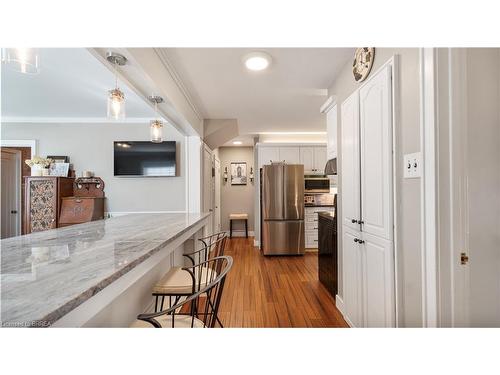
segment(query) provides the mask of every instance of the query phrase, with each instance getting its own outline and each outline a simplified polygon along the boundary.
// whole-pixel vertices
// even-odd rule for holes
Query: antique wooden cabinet
[[[49,176],[30,176],[25,178],[25,182],[26,190],[25,194],[26,208],[25,214],[26,220],[26,232],[31,233],[56,228],[58,227],[59,212],[62,198],[73,195],[73,186],[74,178]]]
[[[104,219],[104,197],[66,197],[62,198],[59,220],[59,227],[103,219]]]

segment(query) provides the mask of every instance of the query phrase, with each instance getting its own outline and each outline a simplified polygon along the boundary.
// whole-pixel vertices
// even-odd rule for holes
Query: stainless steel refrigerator
[[[305,250],[304,211],[304,165],[290,165],[282,163],[275,163],[263,166],[261,178],[261,217],[262,249],[264,255],[296,255],[303,254]]]

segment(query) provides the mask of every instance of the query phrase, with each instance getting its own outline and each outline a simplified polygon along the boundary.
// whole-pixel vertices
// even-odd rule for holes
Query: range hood
[[[337,175],[337,158],[333,158],[333,159],[328,160],[325,166],[324,174],[327,175]]]

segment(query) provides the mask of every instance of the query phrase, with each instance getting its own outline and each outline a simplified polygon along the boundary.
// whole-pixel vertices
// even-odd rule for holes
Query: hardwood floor
[[[253,238],[234,238],[228,241],[225,254],[233,257],[234,261],[233,267],[227,277],[219,312],[219,316],[225,327],[344,327],[348,326],[335,306],[334,300],[323,285],[318,281],[317,258],[316,253],[307,253],[303,256],[285,257],[264,257],[258,249],[253,247]]]

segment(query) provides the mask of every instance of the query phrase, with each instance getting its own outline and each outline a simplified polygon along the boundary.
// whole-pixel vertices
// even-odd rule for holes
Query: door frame
[[[421,180],[422,266],[422,322],[424,327],[448,327],[468,326],[469,314],[467,302],[469,297],[468,283],[469,277],[469,267],[457,267],[458,252],[468,246],[467,209],[467,169],[465,161],[467,157],[467,84],[466,80],[467,66],[467,58],[465,48],[421,48],[420,53],[421,143],[423,172]]]
[[[16,219],[16,232],[15,236],[19,236],[22,235],[22,217],[24,213],[22,211],[22,163],[21,159],[22,155],[21,151],[17,150],[1,150],[15,155],[16,167],[16,182],[15,186],[16,200],[16,206],[18,211],[18,215]]]
[[[215,222],[214,232],[219,232],[221,229],[221,172],[221,164],[219,159],[214,154],[214,166],[215,170],[214,185],[214,195],[215,193],[214,202],[214,224]],[[217,201],[217,196],[219,200],[219,206],[216,205]],[[218,218],[218,222],[217,219],[217,210],[219,211]],[[218,163],[218,169],[216,168]]]
[[[34,139],[29,140],[23,139],[25,140],[16,140],[0,139],[0,147],[30,147],[31,151],[31,157],[37,156],[37,145],[38,141]],[[22,209],[22,201],[24,198],[22,195],[22,180],[19,189],[19,200],[18,205],[21,212],[18,219],[19,223],[20,235],[23,233],[22,222],[23,222],[22,218],[25,214]],[[21,160],[21,164],[20,166],[21,170],[20,172],[22,177],[22,166],[23,160]]]

